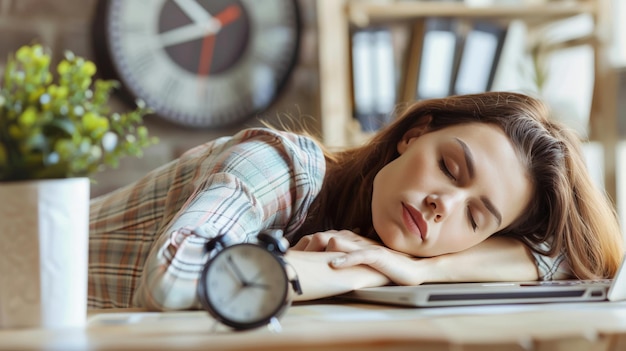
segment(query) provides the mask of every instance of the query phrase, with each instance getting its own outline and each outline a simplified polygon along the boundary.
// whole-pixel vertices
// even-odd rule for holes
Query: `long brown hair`
[[[323,188],[311,208],[306,222],[299,232],[300,235],[331,229],[359,229],[362,235],[377,239],[371,219],[371,203],[374,177],[386,164],[398,157],[397,144],[410,128],[429,120],[426,133],[454,125],[474,122],[489,123],[499,126],[509,137],[533,181],[535,192],[533,199],[522,217],[496,234],[515,238],[527,244],[531,249],[546,255],[565,252],[574,274],[583,279],[614,276],[623,255],[622,240],[614,208],[603,192],[595,186],[586,168],[579,138],[562,125],[549,118],[549,110],[541,101],[526,95],[509,92],[490,92],[478,94],[457,96],[420,101],[409,106],[389,125],[377,133],[365,145],[333,153],[326,151],[327,167]],[[549,248],[541,247],[544,242],[549,243]]]

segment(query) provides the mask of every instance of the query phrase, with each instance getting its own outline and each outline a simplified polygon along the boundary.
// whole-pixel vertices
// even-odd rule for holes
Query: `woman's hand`
[[[354,232],[343,230],[317,233],[303,238],[295,247],[308,251],[341,252],[345,254],[334,256],[329,262],[329,266],[336,269],[344,269],[357,266],[366,266],[385,276],[392,282],[399,285],[417,285],[427,282],[492,281],[523,280],[538,280],[537,268],[529,249],[522,243],[514,239],[502,237],[492,237],[477,245],[464,251],[428,258],[416,258],[388,248],[382,244],[360,236]]]
[[[366,238],[352,231],[346,230],[328,230],[330,231],[320,232],[304,236],[291,248],[295,250],[306,251],[329,251],[350,252],[360,248],[363,248],[373,246],[381,246],[382,244]]]
[[[421,260],[400,252],[387,248],[383,244],[361,236],[349,230],[338,231],[332,230],[308,235],[302,238],[292,249],[304,251],[315,251],[342,252],[346,254],[333,258],[328,264],[333,268],[344,268],[365,265],[381,273],[394,283],[400,285],[417,285],[425,282],[427,278],[425,269]]]
[[[379,286],[388,284],[389,280],[386,276],[375,270],[365,265],[358,265],[341,269],[335,269],[330,266],[329,262],[338,257],[345,254],[341,252],[323,251],[309,251],[293,250],[289,249],[285,257],[290,266],[294,269],[298,276],[302,287],[303,294],[294,296],[295,301],[303,301],[317,299],[342,294],[358,288]]]
[[[418,285],[427,282],[429,273],[425,264],[427,259],[416,258],[400,252],[393,250],[381,245],[377,245],[348,252],[344,255],[337,257],[330,261],[330,266],[334,268],[339,269],[360,265],[365,265],[383,274],[392,282],[398,285]]]

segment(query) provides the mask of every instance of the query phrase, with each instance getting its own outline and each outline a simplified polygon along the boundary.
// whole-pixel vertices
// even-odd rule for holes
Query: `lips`
[[[403,210],[403,218],[406,228],[415,234],[420,236],[422,240],[426,240],[428,232],[427,224],[424,219],[421,213],[416,209],[403,203],[402,202]]]

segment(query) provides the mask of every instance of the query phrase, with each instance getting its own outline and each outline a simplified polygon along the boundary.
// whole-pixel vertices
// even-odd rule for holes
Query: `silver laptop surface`
[[[614,301],[626,299],[626,256],[616,275],[613,279],[601,280],[571,280],[549,281],[507,282],[425,284],[418,286],[388,286],[358,289],[343,295],[342,297],[358,301],[419,307],[453,306],[499,304],[542,303],[596,301]]]

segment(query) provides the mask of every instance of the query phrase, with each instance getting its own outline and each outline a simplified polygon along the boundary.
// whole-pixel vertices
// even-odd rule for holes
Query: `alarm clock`
[[[108,71],[104,77],[120,81],[127,101],[142,101],[159,116],[176,124],[188,127],[221,127],[243,121],[268,108],[278,97],[291,73],[297,59],[301,31],[297,0],[171,0],[99,0],[94,20],[94,49],[99,60],[98,65]]]
[[[298,278],[290,278],[286,262],[283,257],[289,247],[281,240],[282,231],[264,232],[258,234],[258,243],[232,243],[227,234],[220,235],[210,240],[206,245],[206,251],[212,254],[202,270],[197,289],[198,298],[204,309],[218,321],[237,330],[246,330],[270,324],[277,321],[290,305],[292,300],[290,292],[292,290],[297,294],[302,294]]]

